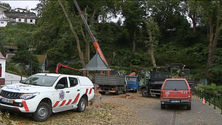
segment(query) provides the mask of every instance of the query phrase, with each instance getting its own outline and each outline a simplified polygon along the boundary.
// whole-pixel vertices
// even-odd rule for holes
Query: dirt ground
[[[214,109],[212,105],[210,106],[207,104],[203,105],[202,100],[195,96],[193,96],[192,106],[192,110],[187,110],[185,106],[169,106],[165,109],[160,109],[160,102],[159,98],[153,97],[142,97],[140,93],[129,93],[125,94],[115,95],[110,94],[102,95],[101,102],[102,100],[102,106],[98,107],[92,106],[88,106],[85,112],[67,111],[59,113],[52,114],[48,120],[44,122],[36,122],[31,120],[30,116],[22,114],[7,114],[1,115],[0,119],[4,119],[8,125],[69,125],[189,125],[206,125],[210,124],[219,125],[222,123],[222,117],[221,110],[217,109]]]
[[[3,119],[6,119],[6,123],[8,124],[21,125],[40,125],[38,124],[45,125],[80,125],[78,124],[85,125],[112,125],[110,124],[117,125],[134,125],[144,123],[148,120],[147,119],[140,116],[138,116],[138,109],[147,108],[152,101],[152,100],[156,102],[157,98],[153,98],[149,99],[149,102],[145,101],[148,100],[140,95],[142,94],[136,93],[129,93],[125,94],[115,95],[110,94],[102,95],[102,106],[100,107],[88,106],[85,112],[80,113],[73,111],[69,111],[53,114],[51,116],[46,122],[40,122],[42,123],[32,121],[29,115],[17,114],[15,113],[11,114],[7,113],[3,115]],[[144,117],[146,113],[144,111]]]

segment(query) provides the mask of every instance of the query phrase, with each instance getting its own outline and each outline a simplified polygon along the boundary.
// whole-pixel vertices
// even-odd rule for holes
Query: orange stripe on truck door
[[[66,101],[67,100],[63,100],[62,105],[61,103],[60,107],[64,105]]]
[[[89,93],[88,92],[88,89],[87,88],[85,94]]]
[[[79,92],[72,104],[75,104],[77,102],[80,95],[80,94]]]
[[[53,108],[54,108],[58,105],[60,101],[58,101],[54,104]]]
[[[71,103],[72,99],[70,99],[66,105],[69,105]]]
[[[92,90],[91,88],[89,94],[91,94]]]

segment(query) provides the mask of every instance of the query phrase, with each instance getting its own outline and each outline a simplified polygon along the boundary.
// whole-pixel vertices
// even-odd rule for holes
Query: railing
[[[221,108],[221,115],[222,113],[222,95],[220,94],[216,94],[212,92],[207,91],[195,90],[194,89],[195,94],[201,99],[205,98],[203,99],[205,99],[205,103],[211,105],[211,104],[214,105],[214,108],[215,110],[217,106],[220,110]]]

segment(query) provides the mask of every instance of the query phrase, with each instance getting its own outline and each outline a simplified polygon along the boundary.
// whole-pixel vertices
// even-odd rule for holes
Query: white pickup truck
[[[83,112],[88,104],[88,103],[94,96],[94,90],[92,82],[86,77],[82,76],[59,74],[43,73],[39,73],[29,77],[20,83],[5,86],[1,89],[0,100],[0,106],[1,110],[18,111],[24,113],[31,113],[33,120],[40,122],[45,121],[49,118],[51,114],[63,111],[75,109],[80,112]]]

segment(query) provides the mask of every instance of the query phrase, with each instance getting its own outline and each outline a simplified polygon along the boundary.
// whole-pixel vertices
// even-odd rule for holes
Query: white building
[[[5,12],[5,14],[9,20],[19,23],[23,23],[34,24],[36,23],[36,14],[32,12],[19,12],[11,11],[9,12]]]
[[[5,7],[0,5],[0,27],[6,27],[8,22],[24,23],[31,24],[36,24],[36,14],[32,12],[27,11],[29,10],[18,8],[13,9],[15,10],[10,10],[9,12],[9,8]]]
[[[5,27],[7,25],[8,19],[4,12],[4,11],[8,11],[10,9],[6,7],[0,5],[0,27]]]
[[[0,85],[5,85],[5,75],[6,63],[6,59],[2,54],[0,51]]]

